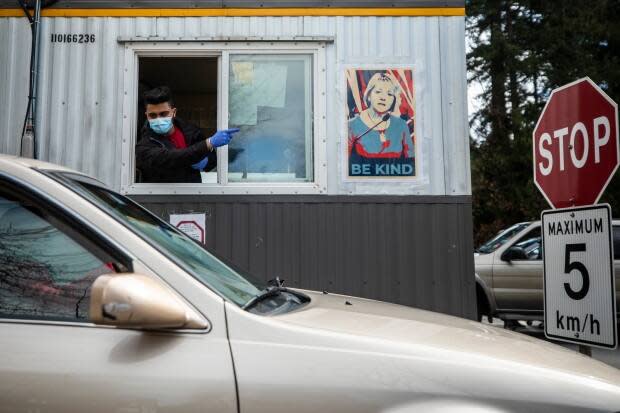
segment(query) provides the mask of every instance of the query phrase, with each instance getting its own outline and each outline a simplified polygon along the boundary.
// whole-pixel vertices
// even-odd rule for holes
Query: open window
[[[174,91],[173,99],[177,112],[177,116],[198,127],[205,136],[210,136],[217,130],[218,108],[218,97],[217,93],[218,79],[218,56],[190,57],[162,56],[158,57],[140,57],[138,63],[138,80],[137,125],[136,136],[139,140],[147,123],[142,96],[146,91],[159,86],[165,85]],[[217,169],[201,173],[202,182],[209,183],[217,183]],[[135,174],[135,183],[143,182],[141,170],[136,167]]]
[[[126,45],[128,68],[125,78],[127,93],[123,103],[123,110],[126,115],[123,130],[123,166],[121,192],[133,194],[274,194],[324,193],[326,184],[324,105],[324,70],[324,46],[320,43],[282,43],[252,42],[244,43],[180,42],[171,47],[168,42],[131,42]],[[142,134],[142,128],[147,125],[142,98],[144,91],[160,85],[169,86],[172,91],[177,116],[199,128],[206,138],[219,129],[239,128],[229,145],[217,148],[217,167],[208,172],[201,172],[200,183],[179,182],[174,184],[143,181],[135,160],[135,146]]]

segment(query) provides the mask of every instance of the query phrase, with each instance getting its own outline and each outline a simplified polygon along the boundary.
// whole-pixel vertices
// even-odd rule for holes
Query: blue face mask
[[[162,118],[149,119],[149,124],[151,128],[158,134],[167,134],[171,130],[173,125],[172,121],[172,117],[160,117]]]

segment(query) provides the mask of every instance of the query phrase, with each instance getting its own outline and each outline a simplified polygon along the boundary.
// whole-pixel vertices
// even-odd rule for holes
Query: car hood
[[[382,351],[391,351],[401,354],[405,351],[419,352],[425,348],[436,354],[441,353],[478,357],[482,360],[518,364],[520,368],[550,369],[557,373],[581,376],[614,385],[620,397],[620,370],[549,342],[481,323],[446,315],[383,302],[332,294],[324,294],[306,291],[312,300],[305,308],[279,317],[282,321],[299,326],[382,341]]]

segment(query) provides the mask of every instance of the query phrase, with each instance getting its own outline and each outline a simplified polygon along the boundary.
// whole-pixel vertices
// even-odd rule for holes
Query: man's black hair
[[[169,87],[165,86],[160,86],[144,92],[143,97],[143,102],[145,106],[149,104],[158,104],[168,102],[172,108],[174,106],[171,92]]]

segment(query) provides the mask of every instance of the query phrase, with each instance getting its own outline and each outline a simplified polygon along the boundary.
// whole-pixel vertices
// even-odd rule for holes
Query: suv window
[[[90,287],[95,278],[102,274],[115,272],[115,268],[123,268],[111,258],[50,213],[41,203],[23,199],[8,191],[0,191],[0,318],[28,319],[66,321],[87,321],[90,302]]]
[[[536,227],[520,238],[514,245],[515,246],[522,248],[525,252],[528,260],[542,260],[542,250],[541,229],[540,227]]]
[[[522,223],[516,224],[506,229],[499,232],[496,236],[479,247],[475,252],[479,253],[484,254],[492,253],[511,239],[511,238],[524,229],[530,224],[526,222],[527,223]]]
[[[614,259],[619,261],[620,257],[620,226],[613,226],[613,243]]]

